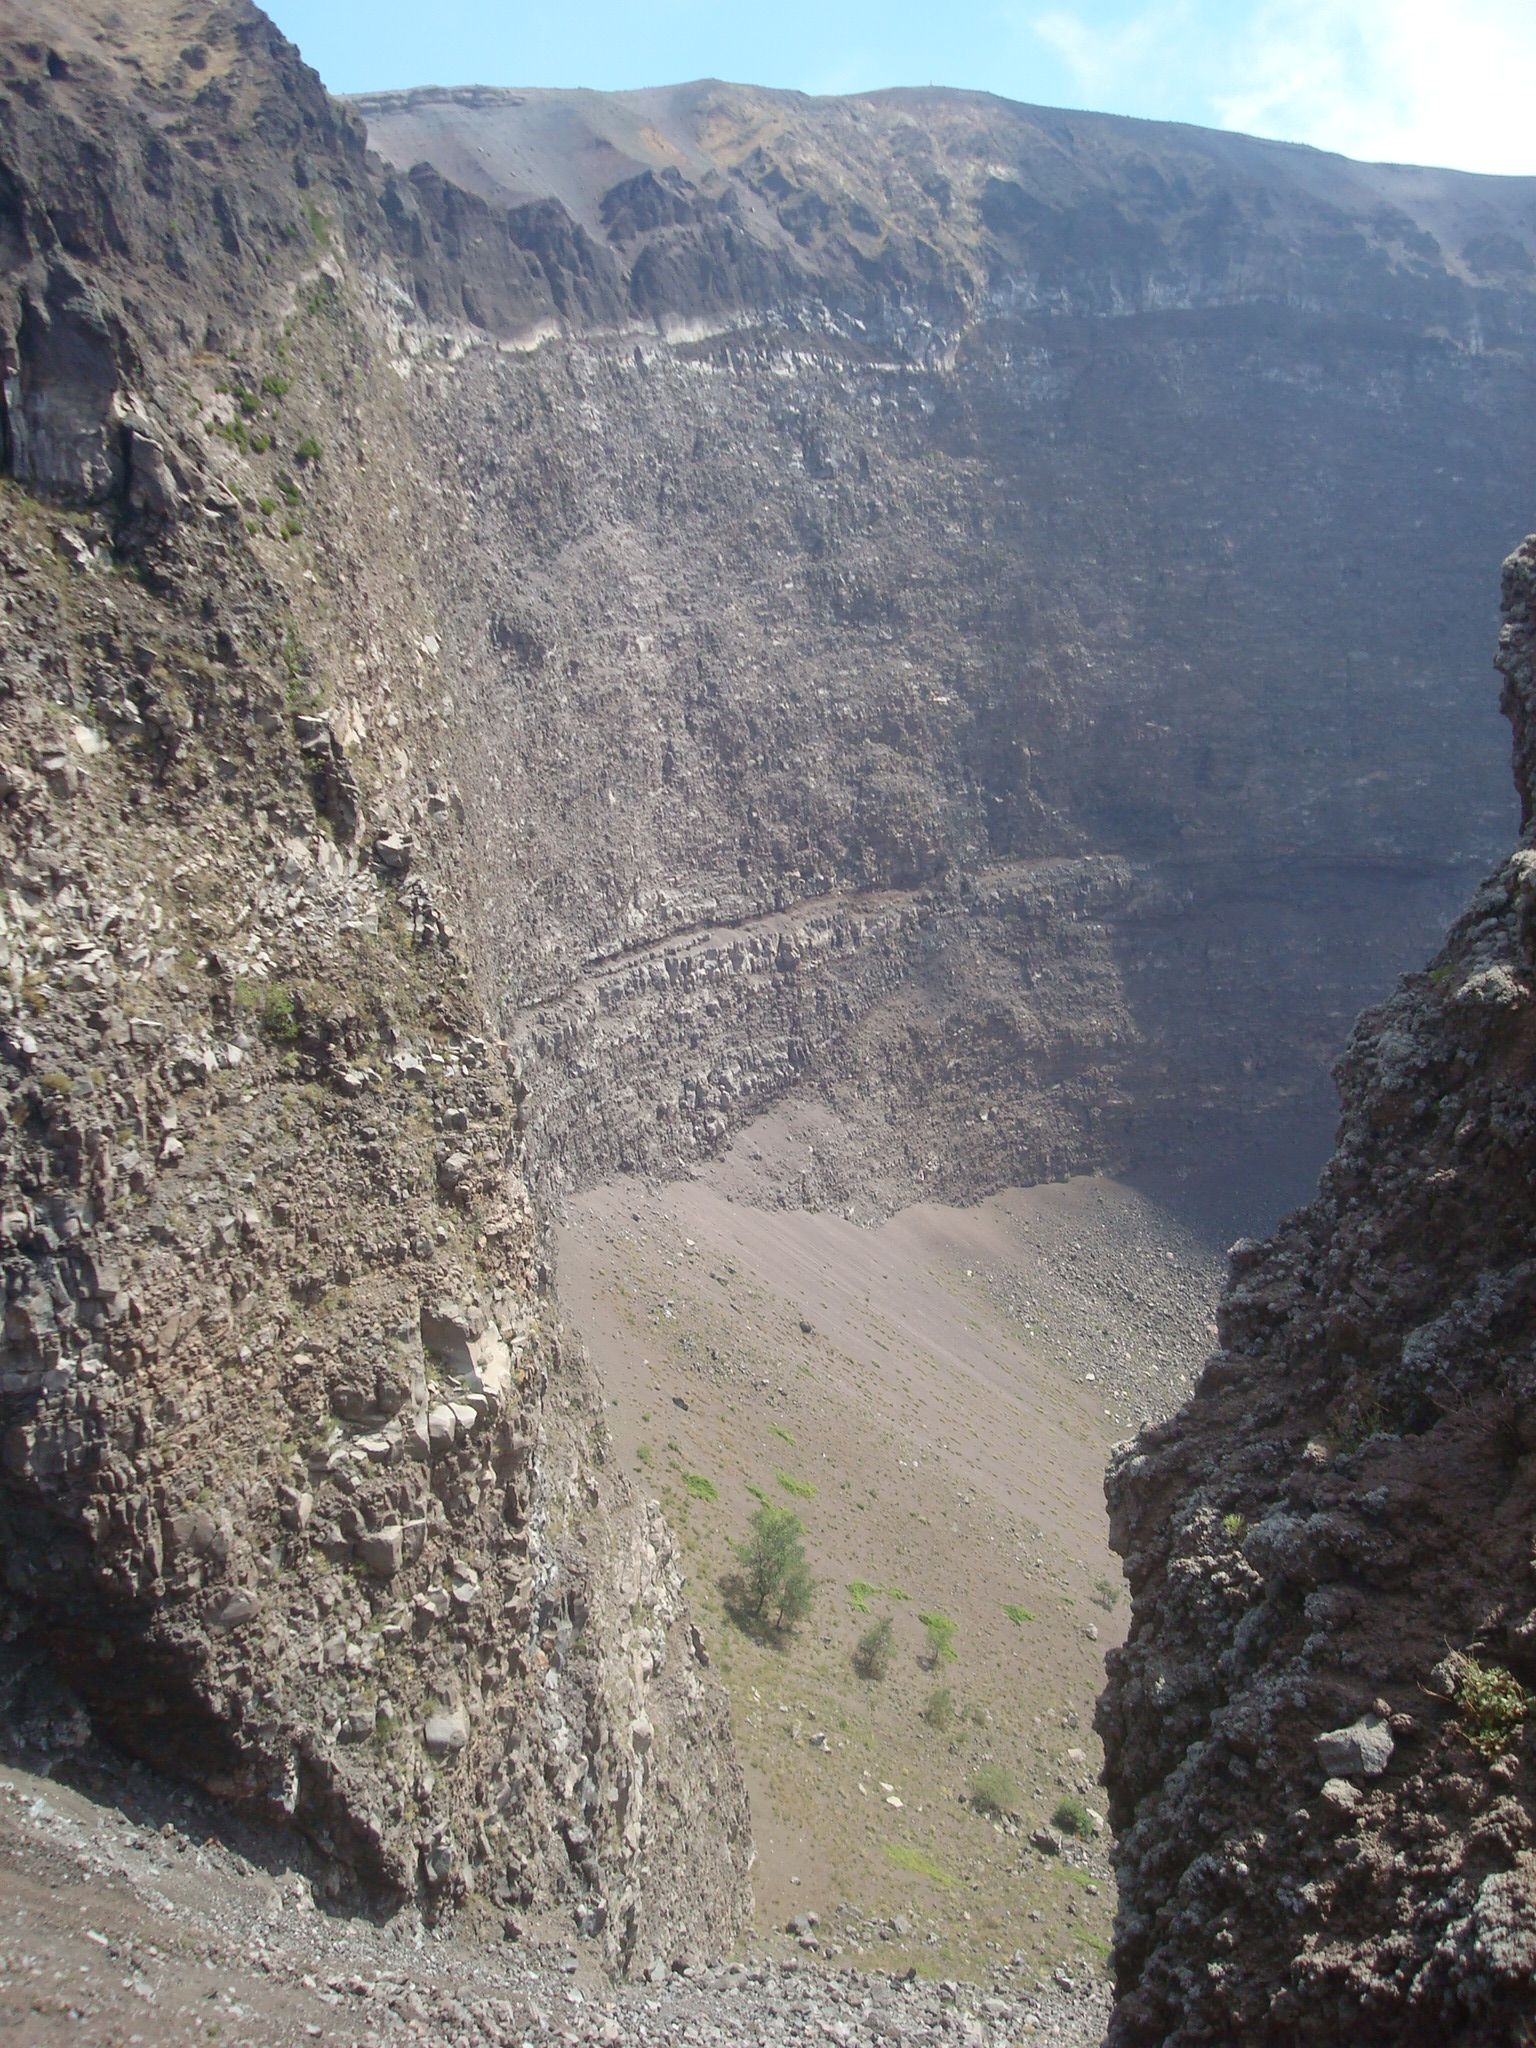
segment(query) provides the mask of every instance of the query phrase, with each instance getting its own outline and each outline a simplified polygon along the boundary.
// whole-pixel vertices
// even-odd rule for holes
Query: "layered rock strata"
[[[1536,1403],[1530,1226],[1536,1148],[1529,1091],[1536,1036],[1532,742],[1536,705],[1536,541],[1528,541],[1504,566],[1503,703],[1514,729],[1522,843],[1484,884],[1430,966],[1361,1019],[1337,1072],[1344,1107],[1337,1148],[1313,1201],[1265,1244],[1239,1243],[1220,1317],[1220,1344],[1187,1408],[1121,1454],[1108,1481],[1113,1533],[1132,1585],[1135,1618],[1101,1706],[1120,1884],[1114,2043],[1515,2043],[1528,2038],[1536,1981],[1536,1671]]]
[[[5,1360],[0,1537],[20,1686],[62,1675],[112,1738],[313,1837],[348,1884],[385,1898],[559,1909],[626,1963],[728,1942],[745,1909],[745,1801],[665,1533],[609,1472],[597,1398],[549,1295],[540,1193],[624,1166],[675,1171],[778,1095],[822,1091],[851,1136],[803,1189],[808,1199],[951,1194],[1305,1121],[1318,1049],[1497,839],[1499,804],[1473,715],[1474,580],[1532,473],[1530,184],[1358,168],[1269,146],[923,94],[826,105],[723,88],[570,106],[491,96],[477,177],[390,143],[390,108],[367,110],[389,162],[246,0],[120,9],[31,0],[0,53],[0,420]],[[436,139],[482,106],[429,95]]]
[[[333,1891],[368,1903],[487,1907],[510,1925],[552,1908],[624,1966],[726,1945],[744,1913],[750,1844],[743,1786],[665,1525],[609,1468],[601,1408],[578,1347],[559,1337],[516,1123],[517,1091],[456,936],[455,875],[441,843],[457,799],[433,759],[440,700],[431,599],[407,550],[386,543],[351,577],[335,537],[370,533],[363,433],[410,435],[374,326],[343,311],[342,236],[390,249],[388,210],[353,127],[253,8],[63,16],[4,50],[6,456],[0,596],[3,864],[0,1170],[6,1306],[0,1384],[0,1507],[12,1728],[41,1726],[39,1703],[61,1679],[108,1738],[273,1822],[298,1827],[326,1854]],[[365,621],[381,652],[366,674],[349,657]]]

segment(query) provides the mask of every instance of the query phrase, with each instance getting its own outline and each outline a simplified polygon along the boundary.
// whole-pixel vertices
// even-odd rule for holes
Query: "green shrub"
[[[1005,1603],[1002,1610],[1007,1618],[1016,1625],[1021,1625],[1032,1622],[1035,1618],[1032,1612],[1021,1605],[1010,1603]]]
[[[1504,1667],[1482,1661],[1472,1652],[1456,1652],[1449,1660],[1462,1731],[1471,1745],[1489,1763],[1515,1746],[1536,1703],[1536,1698]]]
[[[280,984],[270,984],[265,991],[260,1008],[260,1021],[262,1030],[276,1042],[289,1044],[298,1038],[298,1023],[294,996],[290,990]]]
[[[924,1612],[919,1614],[918,1619],[925,1631],[927,1645],[926,1660],[931,1670],[955,1661],[956,1653],[954,1646],[957,1626],[953,1619],[939,1612]]]
[[[718,1490],[712,1481],[704,1475],[696,1473],[683,1473],[683,1484],[686,1491],[693,1498],[704,1501],[718,1501]]]
[[[1052,1815],[1052,1824],[1061,1833],[1080,1838],[1088,1838],[1093,1831],[1091,1818],[1085,1805],[1074,1797],[1068,1796],[1059,1801]]]
[[[899,1869],[925,1878],[945,1889],[952,1889],[956,1881],[928,1852],[909,1844],[886,1844],[882,1850],[888,1861]]]
[[[855,1669],[860,1677],[875,1681],[883,1680],[888,1674],[893,1656],[894,1642],[893,1622],[890,1616],[884,1616],[861,1635],[855,1649],[853,1659]]]
[[[305,434],[295,445],[295,459],[302,465],[317,463],[322,459],[323,451],[321,444],[312,434]]]
[[[810,1499],[815,1497],[816,1491],[814,1484],[802,1480],[779,1469],[775,1475],[779,1485],[788,1493],[797,1498]]]
[[[978,1766],[970,1779],[969,1798],[973,1807],[988,1818],[1001,1819],[1017,1812],[1021,1802],[1019,1787],[1009,1771],[997,1762],[987,1762]]]
[[[956,1710],[952,1692],[946,1687],[939,1687],[931,1694],[921,1710],[921,1717],[927,1725],[942,1733],[953,1724],[956,1717]]]
[[[745,1598],[754,1617],[773,1611],[777,1627],[791,1626],[810,1610],[814,1589],[801,1540],[804,1526],[794,1511],[763,1504],[753,1514],[746,1542],[735,1547],[737,1556],[743,1568]]]

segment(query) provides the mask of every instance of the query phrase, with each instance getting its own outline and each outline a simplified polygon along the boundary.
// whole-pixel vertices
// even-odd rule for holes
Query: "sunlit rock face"
[[[253,6],[32,4],[0,50],[0,633],[4,1340],[0,1536],[20,1717],[39,1729],[80,1725],[48,1702],[61,1682],[109,1738],[312,1842],[339,1897],[560,1915],[625,1968],[728,1947],[748,1908],[746,1796],[666,1528],[613,1471],[597,1391],[549,1296],[547,1196],[622,1166],[676,1172],[769,1102],[816,1093],[841,1134],[801,1176],[800,1198],[877,1208],[1105,1164],[1207,1172],[1258,1204],[1322,1153],[1323,1065],[1358,1000],[1386,988],[1509,828],[1484,678],[1484,569],[1523,525],[1533,449],[1531,185],[1364,168],[1275,146],[930,93],[828,103],[707,85],[647,96],[429,94],[341,107]]]
[[[1188,1408],[1125,1449],[1109,1476],[1113,1541],[1123,1554],[1135,1601],[1130,1643],[1114,1655],[1099,1717],[1119,1843],[1116,2044],[1251,2042],[1516,2043],[1527,2035],[1532,1994],[1532,1710],[1536,1655],[1531,1583],[1536,1384],[1531,1352],[1533,954],[1530,737],[1536,693],[1536,541],[1505,563],[1500,655],[1524,827],[1519,849],[1483,883],[1432,964],[1359,1022],[1338,1070],[1344,1117],[1316,1198],[1269,1241],[1235,1246],[1216,1352]]]
[[[1524,527],[1533,449],[1531,182],[1361,166],[1288,146],[930,91],[831,101],[705,84],[646,94],[421,92],[356,103],[396,182],[425,199],[455,179],[475,196],[424,250],[531,264],[524,354],[473,348],[427,397],[442,486],[464,509],[450,542],[455,671],[476,696],[459,771],[496,873],[480,926],[526,1066],[541,1157],[568,1179],[686,1161],[773,1097],[805,1085],[831,1093],[859,1131],[856,1168],[825,1165],[827,1183],[962,1194],[1089,1164],[1218,1157],[1265,1216],[1310,1184],[1333,1112],[1325,1069],[1356,1007],[1417,957],[1508,829],[1503,745],[1486,676],[1487,567]]]

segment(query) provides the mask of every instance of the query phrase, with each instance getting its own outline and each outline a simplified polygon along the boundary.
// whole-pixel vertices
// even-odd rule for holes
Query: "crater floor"
[[[818,1948],[863,1962],[983,1976],[1018,1950],[1044,1971],[1101,1972],[1114,1902],[1108,1859],[1097,1839],[1045,1854],[1029,1840],[1067,1797],[1102,1805],[1091,1719],[1106,1647],[1124,1633],[1120,1578],[1106,1540],[1101,1475],[1109,1446],[1182,1402],[1211,1339],[1219,1246],[1165,1201],[1104,1177],[1009,1191],[969,1208],[911,1205],[877,1226],[792,1206],[798,1165],[837,1137],[825,1112],[805,1106],[759,1121],[719,1160],[682,1183],[616,1179],[571,1201],[558,1240],[559,1296],[593,1353],[620,1462],[682,1534],[694,1613],[731,1695],[734,1729],[752,1790],[758,1934],[792,1953],[788,1922],[816,1912]],[[809,1620],[782,1638],[732,1619],[733,1554],[759,1498],[799,1512],[818,1593]],[[968,1802],[974,1773],[990,1763],[1012,1779],[1016,1818],[989,1823]],[[895,1651],[884,1679],[860,1678],[853,1663],[858,1637],[889,1613]],[[924,1613],[954,1621],[954,1661],[929,1669]]]

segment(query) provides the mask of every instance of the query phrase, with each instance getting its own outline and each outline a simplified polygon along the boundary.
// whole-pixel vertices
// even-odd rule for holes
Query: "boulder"
[[[1319,1734],[1313,1741],[1319,1761],[1329,1778],[1348,1778],[1358,1776],[1379,1776],[1385,1769],[1393,1753],[1393,1740],[1387,1720],[1375,1714],[1367,1714],[1345,1727]]]

